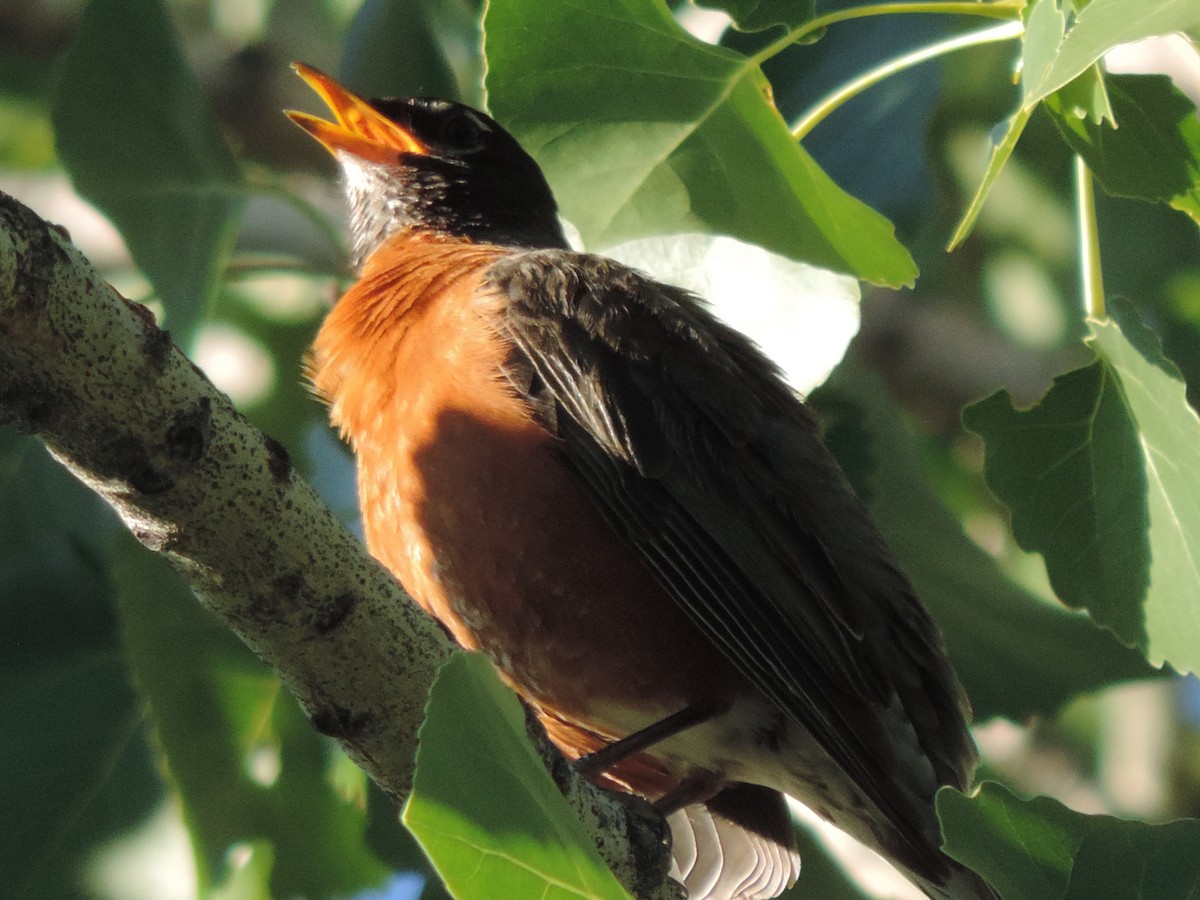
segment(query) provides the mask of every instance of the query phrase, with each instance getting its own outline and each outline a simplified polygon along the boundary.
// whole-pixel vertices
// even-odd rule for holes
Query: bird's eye
[[[470,152],[482,146],[484,137],[490,129],[482,119],[469,110],[462,110],[449,117],[443,125],[440,136],[447,149],[457,152]]]

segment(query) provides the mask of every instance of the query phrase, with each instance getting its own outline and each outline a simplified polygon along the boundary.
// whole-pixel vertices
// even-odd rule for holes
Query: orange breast
[[[661,590],[636,552],[610,530],[556,454],[555,439],[540,426],[500,373],[510,350],[496,327],[504,299],[483,289],[485,271],[505,250],[408,233],[393,240],[370,259],[361,280],[340,300],[319,334],[313,352],[313,381],[331,406],[331,417],[353,444],[358,460],[360,493],[369,548],[400,580],[423,607],[441,620],[464,647],[487,651],[510,684],[544,713],[555,739],[576,755],[690,704],[729,701],[730,667]]]

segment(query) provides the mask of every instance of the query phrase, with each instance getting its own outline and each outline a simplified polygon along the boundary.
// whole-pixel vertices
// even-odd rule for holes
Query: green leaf
[[[258,806],[265,806],[265,791],[248,777],[243,763],[258,740],[268,747],[273,736],[264,725],[279,686],[222,624],[205,611],[164,560],[150,554],[126,538],[118,551],[116,574],[128,658],[150,709],[159,745],[180,798],[196,856],[201,887],[221,881],[228,847],[236,842],[253,840],[259,833]]]
[[[1038,100],[1033,94],[1036,85],[1044,79],[1054,62],[1066,32],[1067,18],[1059,0],[1036,0],[1027,14],[1025,35],[1023,40],[1020,67],[1022,95],[1021,108],[1031,108]]]
[[[368,824],[365,837],[368,845],[375,855],[395,872],[411,873],[425,881],[426,885],[421,895],[422,900],[438,900],[449,897],[413,834],[403,825],[395,802],[389,797],[373,782],[368,780],[366,784]]]
[[[85,655],[74,657],[0,676],[0,706],[4,711],[6,735],[0,742],[0,763],[8,774],[0,788],[0,800],[10,821],[21,825],[7,828],[0,852],[0,877],[4,878],[5,896],[17,900],[73,900],[91,896],[84,886],[88,863],[95,853],[139,824],[162,799],[162,791],[148,747],[144,720],[118,653]]]
[[[1116,76],[1108,78],[1108,90],[1117,127],[1110,127],[1079,116],[1060,90],[1046,99],[1046,107],[1067,143],[1082,157],[1108,194],[1168,203],[1200,223],[1200,124],[1194,103],[1164,76]]]
[[[982,182],[949,243],[950,250],[959,244],[970,232],[1000,170],[1008,160],[1033,110],[1044,98],[1074,82],[1066,91],[1071,107],[1083,100],[1091,118],[1112,118],[1104,93],[1103,79],[1098,70],[1089,72],[1107,51],[1116,45],[1183,30],[1200,23],[1200,4],[1193,0],[1156,0],[1148,5],[1144,0],[1091,0],[1067,29],[1067,17],[1057,0],[1037,0],[1028,13],[1020,67],[1022,99],[1002,138],[995,145]]]
[[[1018,108],[1009,119],[1000,137],[994,141],[989,159],[979,186],[948,243],[947,250],[953,250],[970,234],[999,175],[1011,156],[1036,104],[1024,96],[1029,79],[1040,77],[1041,70],[1051,63],[1065,28],[1065,16],[1054,0],[1040,0],[1029,11],[1024,35],[1021,68],[1023,99]]]
[[[1155,666],[1167,662],[1184,672],[1200,668],[1200,494],[1200,421],[1186,401],[1184,385],[1173,365],[1163,358],[1154,337],[1132,318],[1120,327],[1115,321],[1089,322],[1098,361],[1060,377],[1039,404],[1026,412],[1014,409],[1004,391],[966,410],[963,421],[986,440],[986,475],[989,486],[1012,511],[1013,532],[1022,547],[1042,553],[1055,591],[1070,606],[1087,608],[1093,617],[1130,645],[1138,647]]]
[[[241,845],[249,855],[245,862],[233,868],[225,882],[213,888],[206,893],[205,900],[273,900],[270,889],[270,878],[273,861],[273,850],[271,844],[265,840]]]
[[[523,713],[516,699],[499,681],[490,663],[479,654],[457,654],[441,671],[431,691],[426,720],[422,727],[413,789],[402,819],[418,838],[453,896],[465,900],[507,897],[627,899],[627,895],[603,863],[575,815],[567,805],[526,738]]]
[[[1175,366],[1163,357],[1156,337],[1133,318],[1119,326],[1115,320],[1089,323],[1094,347],[1119,380],[1126,405],[1137,428],[1137,444],[1147,492],[1144,503],[1148,517],[1148,542],[1151,555],[1146,593],[1142,600],[1148,659],[1157,666],[1165,661],[1184,671],[1200,670],[1200,491],[1200,419],[1186,400],[1184,384]]]
[[[334,760],[329,742],[313,732],[294,700],[282,689],[273,674],[246,649],[222,623],[204,609],[167,563],[127,538],[118,552],[117,578],[128,661],[147,700],[171,780],[180,797],[196,855],[202,889],[227,879],[227,850],[235,843],[251,843],[274,861],[256,864],[269,865],[271,889],[276,896],[340,897],[380,883],[388,871],[366,847],[366,812],[338,794],[329,777]]]
[[[1068,31],[1063,13],[1052,9],[1054,0],[1040,0],[1030,12],[1023,54],[1022,76],[1023,106],[1030,107],[1076,78],[1114,46],[1188,29],[1200,25],[1200,5],[1193,0],[1092,0],[1076,17]]]
[[[986,783],[974,798],[945,787],[936,797],[947,853],[985,876],[1005,900],[1179,900],[1200,894],[1200,821],[1191,819],[1156,826],[1104,816],[1084,816],[1045,796],[1023,801],[998,784]]]
[[[1096,125],[1108,121],[1114,129],[1117,122],[1110,98],[1105,76],[1097,64],[1086,69],[1081,75],[1047,98],[1045,102],[1049,105],[1054,100],[1066,114],[1078,119],[1086,119]]]
[[[92,0],[82,16],[77,39],[67,55],[53,113],[58,151],[79,192],[105,212],[119,228],[137,264],[146,273],[167,310],[166,324],[178,334],[190,334],[215,295],[222,266],[232,242],[243,203],[243,184],[232,157],[207,109],[200,87],[184,59],[165,8],[159,0]]]
[[[1091,900],[1095,898],[1134,898],[1138,900],[1175,900],[1179,898],[1196,898],[1200,893],[1200,855],[1195,851],[1200,844],[1200,821],[1188,819],[1155,826],[1103,817],[1102,821],[1085,836],[1076,855],[1064,900]]]
[[[983,875],[1005,900],[1047,900],[1061,898],[1085,829],[1084,818],[1045,796],[1023,802],[1001,785],[989,782],[982,785],[977,795],[970,797],[947,787],[938,792],[936,804],[944,838],[943,848],[947,854]]]
[[[87,859],[146,817],[163,796],[146,738],[144,715],[123,663],[105,556],[116,520],[96,497],[58,465],[37,442],[0,427],[0,655],[0,708],[4,714],[0,738],[0,803],[11,826],[0,843],[0,882],[5,896],[23,900],[72,900],[84,897]]]
[[[723,10],[727,12],[739,30],[752,32],[759,31],[778,25],[794,28],[805,23],[815,16],[815,0],[702,0],[696,4],[703,7]]]
[[[1035,598],[1002,575],[995,562],[965,536],[960,525],[929,487],[911,434],[883,385],[851,360],[843,364],[812,398],[815,407],[832,420],[826,436],[922,599],[943,632],[951,658],[971,700],[977,721],[1000,715],[1020,722],[1033,713],[1051,713],[1078,695],[1123,680],[1157,676],[1143,658],[1081,615]]]
[[[483,100],[482,81],[483,71],[479,52],[481,7],[478,0],[366,0],[352,19],[343,45],[339,79],[367,96],[434,96],[456,99],[479,106]]]
[[[1004,390],[964,411],[964,424],[983,438],[987,446],[987,484],[1011,508],[1013,534],[1025,550],[1043,553],[1054,589],[1067,605],[1088,608],[1095,619],[1120,635],[1137,634],[1143,616],[1138,601],[1146,586],[1150,550],[1147,537],[1146,484],[1137,446],[1136,426],[1122,397],[1117,377],[1101,360],[1059,377],[1037,407],[1027,411],[1014,410]]]
[[[948,244],[947,249],[952,250],[962,242],[970,234],[986,200],[1000,173],[1010,157],[1031,115],[1031,110],[1021,108],[1011,117],[1001,138],[994,144],[984,175],[976,192]]]
[[[684,32],[661,4],[622,0],[546,4],[537,0],[490,4],[485,19],[489,101],[494,112],[543,166],[566,218],[578,226],[586,246],[600,248],[647,235],[698,231],[726,234],[787,256],[877,283],[909,284],[917,274],[914,264],[885,219],[837,187],[794,139],[769,99],[771,89],[754,61],[727,49],[706,45]],[[555,33],[555,40],[530,40],[530,34]]]
[[[10,172],[23,170],[32,171],[44,170],[54,163],[53,133],[47,110],[34,101],[16,97],[0,97],[0,164]]]

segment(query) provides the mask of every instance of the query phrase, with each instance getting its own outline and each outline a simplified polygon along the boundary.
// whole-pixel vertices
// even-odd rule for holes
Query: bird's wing
[[[775,368],[748,339],[719,322],[697,299],[602,257],[556,250],[512,254],[493,265],[487,277],[507,302],[502,328],[513,345],[510,378],[561,442],[564,459],[613,528],[634,545],[670,595],[755,686],[812,735],[887,817],[900,826],[914,823],[912,810],[894,781],[898,765],[896,739],[879,713],[899,701],[939,782],[963,786],[974,761],[957,682],[945,661],[940,636],[820,438],[818,425]]]

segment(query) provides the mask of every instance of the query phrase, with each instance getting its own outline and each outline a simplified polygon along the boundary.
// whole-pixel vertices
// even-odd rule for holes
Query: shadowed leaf
[[[1200,858],[1195,851],[1200,842],[1200,821],[1192,819],[1157,825],[1078,813],[1047,797],[1021,800],[999,784],[986,783],[974,798],[946,788],[938,793],[937,806],[948,854],[984,875],[1006,900],[1183,900],[1200,896]]]
[[[1092,616],[1159,666],[1165,661],[1185,672],[1200,668],[1200,501],[1194,487],[1200,483],[1200,420],[1187,403],[1182,382],[1175,367],[1162,357],[1156,338],[1137,321],[1128,317],[1122,326],[1113,320],[1089,323],[1098,357],[1094,364],[1059,377],[1039,405],[1027,411],[1016,410],[1003,392],[967,409],[963,421],[983,437],[987,446],[986,471],[989,486],[1011,510],[1014,535],[1024,548],[1043,554],[1055,592],[1069,605],[1087,608]]]
[[[922,472],[914,440],[882,384],[855,364],[843,364],[812,399],[819,410],[837,413],[829,439],[834,448],[848,448],[853,457],[839,456],[860,495],[864,495],[881,530],[943,632],[951,658],[968,693],[977,721],[1000,715],[1020,722],[1033,713],[1051,713],[1077,695],[1115,682],[1159,675],[1138,655],[1081,615],[1035,598],[1002,575],[994,561],[964,535],[961,526],[933,492]],[[864,473],[863,447],[873,450],[865,464],[878,467]],[[852,428],[858,433],[844,436],[838,426]],[[848,418],[846,406],[862,415]]]
[[[1046,106],[1064,139],[1085,161],[1108,194],[1167,203],[1187,214],[1200,225],[1200,124],[1195,105],[1164,76],[1117,76],[1107,78],[1108,91],[1117,126],[1094,122],[1091,118],[1079,115],[1057,94],[1047,98]]]
[[[137,264],[149,278],[167,310],[167,325],[180,335],[191,333],[215,295],[223,263],[231,246],[244,201],[241,176],[179,46],[165,7],[157,0],[92,0],[85,9],[75,43],[68,54],[53,111],[58,151],[79,192],[106,213],[119,228]]]

